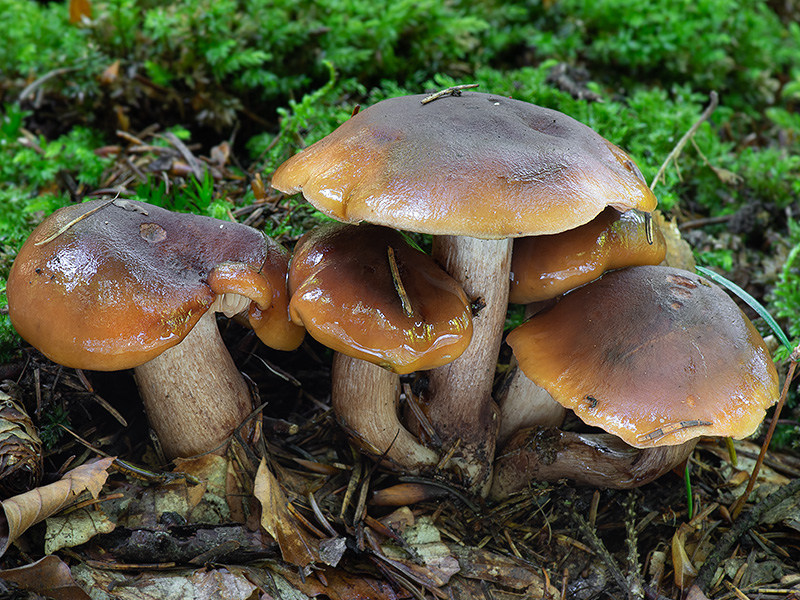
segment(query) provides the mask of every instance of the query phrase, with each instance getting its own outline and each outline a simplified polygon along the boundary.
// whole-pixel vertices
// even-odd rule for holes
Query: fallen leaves
[[[78,495],[85,491],[89,491],[93,498],[97,498],[108,476],[108,470],[114,458],[105,458],[78,467],[67,473],[59,481],[2,501],[3,513],[0,517],[0,556],[5,553],[11,543],[15,540],[31,526],[60,511],[76,499]]]
[[[261,525],[279,545],[284,560],[292,564],[303,567],[319,560],[318,544],[315,539],[302,532],[296,520],[287,507],[287,500],[281,489],[279,483],[266,464],[266,460],[262,459],[255,478],[253,493],[262,505]]]

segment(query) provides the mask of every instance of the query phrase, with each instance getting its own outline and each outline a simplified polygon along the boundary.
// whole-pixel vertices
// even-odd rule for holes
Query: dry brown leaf
[[[82,22],[84,18],[91,19],[92,13],[92,6],[90,0],[69,0],[69,22],[74,25]]]
[[[22,405],[18,403],[10,396],[0,390],[0,491],[1,497],[7,497],[26,492],[40,484],[42,472],[42,443],[37,434],[35,426]]]
[[[264,459],[262,459],[255,478],[253,493],[262,506],[261,525],[279,545],[284,560],[294,565],[305,566],[319,560],[317,545],[317,541],[304,534],[287,507],[287,501],[281,489],[278,481],[269,469]]]
[[[689,550],[687,550],[687,540],[694,532],[694,528],[683,522],[672,537],[672,559],[674,571],[674,578],[675,584],[683,590],[689,587],[697,576],[697,571],[689,557]]]
[[[460,546],[456,544],[449,544],[451,552],[457,559],[460,566],[460,575],[467,578],[476,579],[496,583],[515,590],[524,590],[535,598],[546,597],[545,593],[558,596],[558,590],[542,577],[542,569],[518,559],[477,548]]]
[[[365,575],[352,574],[340,569],[323,568],[319,571],[320,577],[303,577],[294,569],[290,569],[283,565],[271,564],[270,569],[279,573],[297,590],[306,595],[313,598],[323,596],[331,600],[398,600],[399,597],[390,583]]]
[[[4,554],[12,542],[31,526],[54,514],[76,499],[78,495],[85,491],[89,491],[93,497],[97,498],[108,476],[107,471],[114,459],[109,457],[76,468],[65,474],[60,481],[44,486],[0,502],[4,513],[0,517],[0,557]]]
[[[12,582],[24,590],[37,593],[58,600],[89,600],[89,596],[80,588],[72,577],[69,567],[60,559],[54,556],[46,556],[38,561],[15,569],[0,570],[0,579],[8,582]]]

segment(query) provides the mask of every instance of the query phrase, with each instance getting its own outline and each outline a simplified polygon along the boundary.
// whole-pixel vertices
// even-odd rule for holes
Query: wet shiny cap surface
[[[466,92],[421,104],[424,94],[387,99],[359,112],[325,138],[286,161],[275,172],[271,185],[288,194],[302,191],[307,200],[328,215],[345,222],[365,221],[405,230],[434,234],[464,235],[489,239],[556,233],[587,223],[609,205],[623,211],[633,208],[652,212],[657,201],[627,154],[588,127],[562,113],[498,95]]]
[[[616,435],[635,448],[679,444],[701,435],[743,437],[750,435],[763,420],[766,409],[778,400],[778,378],[775,366],[759,333],[727,294],[695,273],[666,267],[640,266],[615,271],[564,296],[555,307],[530,319],[507,337],[525,375],[545,389],[561,404],[573,410],[582,421]]]
[[[630,266],[659,264],[665,258],[667,250],[666,241],[654,219],[653,223],[653,243],[648,242],[645,229],[645,214],[634,210],[622,213],[612,208],[606,208],[601,214],[590,222],[577,228],[553,235],[519,238],[515,240],[511,268],[511,282],[509,302],[524,304],[553,298],[591,281],[609,270]]]
[[[413,247],[396,231],[379,226],[330,223],[308,232],[297,244],[290,268],[289,287],[291,294],[290,311],[295,322],[304,325],[312,337],[338,352],[377,364],[398,373],[408,373],[420,369],[430,369],[450,362],[462,354],[471,339],[472,325],[470,304],[461,287],[428,256]]]
[[[54,361],[73,368],[115,370],[141,365],[182,340],[221,292],[240,293],[256,288],[260,304],[268,309],[283,288],[284,321],[288,321],[285,282],[288,257],[283,249],[256,230],[245,225],[187,214],[180,214],[140,202],[98,200],[70,206],[55,212],[34,230],[16,258],[8,280],[9,315],[18,334]],[[218,291],[211,288],[207,280],[214,269],[225,280]],[[232,272],[240,272],[246,280],[244,286],[232,283]],[[277,270],[278,280],[269,281],[270,270]]]

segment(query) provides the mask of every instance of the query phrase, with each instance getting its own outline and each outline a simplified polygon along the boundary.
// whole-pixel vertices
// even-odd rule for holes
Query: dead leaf
[[[697,571],[689,557],[690,550],[687,550],[687,538],[694,534],[694,528],[683,522],[673,536],[672,541],[672,559],[674,571],[674,582],[682,590],[688,588],[694,581],[697,576]]]
[[[108,476],[107,471],[114,459],[109,457],[78,467],[67,473],[59,481],[2,501],[3,513],[0,517],[0,557],[4,554],[12,542],[31,526],[56,513],[75,500],[78,495],[85,491],[89,491],[93,497],[97,498]]]
[[[710,600],[703,592],[699,587],[693,585],[689,590],[685,600]]]
[[[541,569],[516,558],[502,555],[482,549],[470,547],[463,547],[456,544],[448,544],[453,555],[457,558],[460,568],[460,575],[467,578],[476,579],[496,583],[515,590],[522,590],[536,598],[546,597],[545,593],[558,596],[558,590],[543,579],[541,575]]]
[[[212,600],[248,600],[258,597],[257,588],[244,574],[232,572],[226,568],[189,570],[175,570],[167,572],[144,571],[134,576],[130,573],[92,567],[86,564],[78,564],[73,567],[73,573],[77,581],[87,589],[92,590],[92,600],[140,600],[144,598],[169,600],[173,599]]]
[[[0,390],[0,494],[5,497],[23,493],[37,486],[40,482],[42,471],[42,443],[37,434],[34,424],[21,404],[15,402],[13,398]]]
[[[72,577],[69,567],[60,559],[54,556],[47,556],[35,562],[15,569],[0,570],[0,577],[3,581],[12,582],[24,590],[37,593],[58,600],[89,600],[89,596],[81,589]]]
[[[385,581],[379,580],[366,575],[352,574],[340,569],[323,568],[319,571],[320,577],[303,577],[294,569],[287,568],[285,565],[271,564],[269,569],[280,574],[297,590],[304,594],[313,598],[320,596],[333,600],[398,600],[398,596],[392,585]]]
[[[91,19],[92,15],[92,8],[90,0],[69,0],[69,22],[74,25],[82,22],[84,18]]]
[[[284,560],[292,564],[300,566],[306,566],[319,560],[317,545],[317,541],[303,534],[296,521],[287,508],[287,501],[281,489],[278,481],[267,466],[266,460],[262,459],[255,478],[253,493],[262,506],[261,524],[265,529],[279,545]]]
[[[50,517],[46,520],[47,530],[45,536],[45,554],[51,554],[62,548],[77,546],[86,542],[98,534],[109,533],[115,529],[115,525],[102,510],[94,507],[78,510],[63,516]]]

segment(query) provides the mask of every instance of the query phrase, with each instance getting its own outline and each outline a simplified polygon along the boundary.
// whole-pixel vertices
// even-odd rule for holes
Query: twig
[[[737,519],[726,533],[720,537],[714,548],[702,566],[695,581],[695,585],[699,587],[705,593],[711,584],[717,568],[733,546],[742,535],[760,522],[762,515],[770,509],[791,497],[800,493],[800,479],[794,479],[789,483],[775,491],[753,507],[749,512]]]
[[[442,97],[450,95],[455,96],[460,96],[462,89],[477,88],[480,84],[475,84],[468,84],[452,86],[434,93],[421,100],[420,103],[424,105]]]
[[[66,67],[64,68],[60,68],[50,71],[27,86],[23,89],[18,98],[18,102],[23,101],[26,97],[34,92],[49,79],[74,71],[78,71],[78,67]]]
[[[165,136],[173,145],[183,157],[189,165],[194,175],[198,182],[203,182],[203,171],[201,168],[200,164],[194,155],[184,143],[172,132],[167,132]]]
[[[580,514],[574,513],[572,515],[577,522],[580,530],[587,539],[594,550],[609,570],[615,582],[620,589],[624,591],[628,590],[628,597],[632,598],[636,597],[643,598],[643,593],[641,589],[642,595],[636,596],[632,596],[635,592],[629,588],[629,582],[620,569],[603,542]]]
[[[112,204],[116,199],[116,197],[84,213],[66,224],[54,233],[43,240],[35,242],[34,246],[42,246],[54,240],[64,233],[79,222],[102,209]]]
[[[396,261],[394,249],[390,246],[387,249],[388,259],[392,278],[394,286],[401,301],[401,306],[406,317],[410,318],[414,316],[414,312],[410,299],[401,279],[399,268]]]
[[[789,387],[793,379],[798,360],[800,360],[800,344],[793,351],[790,358],[791,362],[786,376],[779,400],[774,411],[767,433],[745,490],[734,504],[730,512],[734,519],[738,517],[753,488],[773,435],[778,423],[779,417],[787,396]]]
[[[700,117],[681,138],[666,158],[656,174],[650,186],[651,189],[655,189],[656,185],[659,181],[664,181],[664,173],[669,163],[677,160],[685,145],[689,141],[699,128],[703,122],[709,118],[718,105],[718,95],[716,91],[711,91],[709,104]]]

